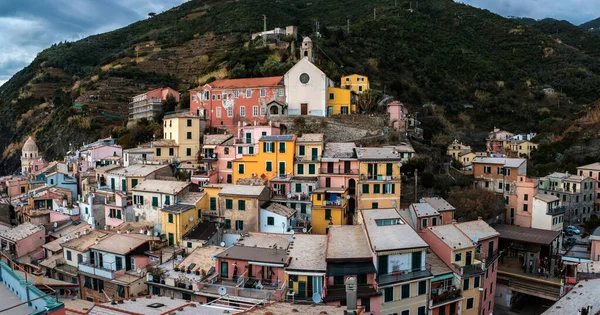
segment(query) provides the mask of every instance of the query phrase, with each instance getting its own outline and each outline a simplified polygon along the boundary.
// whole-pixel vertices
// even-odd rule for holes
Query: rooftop
[[[235,244],[248,247],[271,248],[275,245],[280,249],[287,249],[289,245],[289,240],[288,242],[289,234],[262,233],[254,232],[249,232],[243,236],[238,239]]]
[[[23,303],[20,298],[3,284],[0,284],[0,303],[3,308],[14,306]],[[11,309],[5,314],[16,315],[28,315],[33,313],[33,308],[28,307],[26,303],[17,307]]]
[[[260,138],[260,141],[293,141],[295,137],[295,135],[265,135]]]
[[[555,172],[545,177],[548,179],[558,179],[566,181],[575,182],[580,182],[586,179],[589,179],[589,177],[578,175],[568,174],[570,173],[568,173]]]
[[[177,113],[176,113],[164,116],[163,120],[164,119],[168,119],[181,118],[198,118],[200,117],[195,115],[195,114],[188,111],[183,112]]]
[[[176,147],[177,145],[176,141],[171,139],[161,139],[153,141],[152,140],[152,145],[155,147]]]
[[[387,147],[392,148],[399,152],[404,153],[415,153],[415,151],[413,147],[410,142],[401,142],[399,143],[394,145],[384,146]]]
[[[231,184],[223,186],[223,188],[219,193],[219,195],[236,196],[261,197],[260,196],[268,193],[268,189],[264,186],[256,186],[236,185]]]
[[[578,169],[585,170],[600,171],[600,162],[596,162],[594,163],[578,167],[576,168]]]
[[[417,218],[431,216],[438,216],[440,213],[431,206],[430,204],[426,203],[414,203],[409,206],[413,209],[417,217]]]
[[[96,172],[108,172],[117,169],[122,168],[122,166],[118,164],[110,164],[108,165],[107,165],[95,168]]]
[[[80,252],[84,252],[88,250],[91,246],[95,244],[96,240],[102,242],[107,239],[106,235],[107,236],[112,234],[109,232],[97,230],[91,230],[88,234],[84,234],[74,238],[70,238],[65,242],[62,243],[62,247],[72,249]]]
[[[181,299],[172,299],[166,296],[147,296],[145,297],[139,297],[135,299],[127,299],[120,303],[115,304],[105,303],[96,303],[86,315],[158,315],[175,313],[178,315],[190,315],[194,314],[209,315],[220,315],[224,314],[224,310],[228,310],[232,315],[235,308],[230,308],[224,305],[220,307],[213,307],[199,304]]]
[[[272,202],[264,209],[275,214],[289,218],[293,216],[297,211],[296,209],[293,209],[283,205],[273,202]]]
[[[283,76],[275,76],[273,77],[251,78],[231,79],[217,80],[207,84],[213,88],[224,88],[222,89],[231,88],[241,88],[258,87],[262,87],[283,86]]]
[[[322,304],[317,305],[307,304],[294,304],[279,302],[276,302],[260,307],[241,313],[242,314],[249,314],[262,315],[266,314],[287,315],[303,314],[304,315],[321,315],[325,314],[330,315],[340,315],[344,314],[345,307],[341,307]]]
[[[298,137],[296,141],[299,142],[317,142],[322,143],[324,138],[324,135],[321,133],[305,133]]]
[[[180,198],[179,202],[182,203],[190,205],[196,205],[203,197],[204,199],[205,193],[203,192],[196,192],[188,191],[187,193],[183,194]]]
[[[439,212],[454,210],[456,209],[444,199],[439,197],[424,197],[426,198],[422,198],[425,202],[432,206],[433,208]]]
[[[330,142],[325,144],[325,148],[321,156],[325,159],[327,158],[334,159],[351,159],[356,158],[355,150],[356,146],[354,142]]]
[[[362,226],[358,225],[347,225],[343,226],[333,226],[329,229],[327,246],[326,257],[327,260],[344,260],[346,261],[354,259],[371,259],[372,255],[364,232]]]
[[[559,199],[558,197],[554,195],[550,195],[541,193],[538,193],[533,197],[547,203],[558,201]]]
[[[426,261],[430,266],[431,264],[431,272],[434,277],[440,275],[451,273],[453,272],[451,268],[434,252],[430,250],[428,250],[426,256]]]
[[[151,192],[158,192],[168,194],[177,194],[190,185],[190,183],[181,181],[156,180],[145,180],[139,184],[131,190],[142,192],[140,191]]]
[[[597,298],[600,296],[600,279],[589,280],[579,281],[573,289],[566,294],[542,314],[544,315],[567,314],[577,314],[580,309],[588,306],[592,306],[592,315],[600,306],[600,299]]]
[[[386,251],[427,247],[429,245],[413,230],[411,226],[405,223],[395,209],[374,209],[372,210],[362,210],[362,214],[366,231],[372,247],[377,251]],[[377,223],[380,220],[391,220],[390,225],[381,225]]]
[[[44,230],[43,226],[35,225],[29,222],[24,223],[16,226],[6,230],[0,231],[0,237],[14,242],[24,239],[40,231]]]
[[[538,244],[543,245],[549,245],[563,232],[559,230],[557,231],[521,227],[512,225],[501,224],[493,225],[493,227],[496,231],[500,233],[500,238]]]
[[[384,147],[380,148],[372,147],[367,148],[355,148],[356,153],[358,160],[395,160],[400,161],[401,157],[395,149],[391,147]]]
[[[178,214],[192,210],[196,209],[194,205],[185,204],[181,203],[179,204],[171,205],[166,207],[160,210],[163,211]]]
[[[489,225],[489,224],[482,220],[474,220],[466,222],[458,223],[455,225],[474,242],[476,243],[480,241],[499,236],[500,234]]]
[[[195,240],[202,240],[207,241],[211,239],[217,232],[217,224],[213,222],[203,221],[205,222],[201,222],[184,236],[184,239]]]
[[[232,138],[234,136],[230,134],[212,134],[210,135],[204,135],[203,145],[219,145]]]
[[[447,225],[442,225],[429,227],[428,229],[432,231],[440,240],[446,244],[452,249],[464,249],[474,247],[475,245],[472,240],[453,224],[449,224]]]
[[[297,234],[293,236],[293,243],[289,250],[291,259],[290,263],[286,270],[318,271],[322,271],[325,272],[327,265],[325,260],[327,240],[327,235]]]
[[[125,255],[137,248],[148,242],[148,238],[144,237],[139,237],[135,234],[113,234],[105,239],[105,240],[97,244],[93,244],[90,248],[96,250],[117,254],[121,255]]]
[[[195,266],[191,270],[193,271],[198,270],[202,271],[203,270],[207,273],[214,265],[213,257],[222,252],[227,248],[219,246],[212,245],[208,245],[203,247],[196,247],[184,260],[179,263],[180,266],[188,267],[195,263]]]
[[[91,226],[88,224],[81,224],[77,225],[72,225],[52,234],[53,235],[57,235],[56,239],[41,246],[53,252],[56,252],[62,249],[61,244],[65,242],[65,239],[70,239],[74,238],[79,232],[79,235],[84,234],[86,230],[92,230]]]
[[[216,255],[217,258],[232,259],[236,260],[253,261],[266,263],[281,264],[285,264],[287,258],[287,254],[286,250],[282,249],[260,248],[256,247],[238,246],[235,245]]]
[[[506,167],[512,168],[521,166],[524,163],[526,163],[526,159],[514,158],[505,158],[483,157],[475,157],[472,162],[474,164],[478,163],[483,164],[495,164],[502,165]]]
[[[164,169],[170,167],[167,165],[162,165],[140,164],[134,164],[136,165],[131,165],[127,167],[111,170],[106,173],[119,176],[136,177],[145,177],[159,170]]]
[[[144,153],[152,153],[154,152],[154,148],[148,147],[140,147],[136,148],[133,148],[124,150],[125,153],[137,154]]]

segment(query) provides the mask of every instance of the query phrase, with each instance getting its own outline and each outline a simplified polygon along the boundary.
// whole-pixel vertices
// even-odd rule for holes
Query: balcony
[[[295,156],[294,159],[295,162],[309,162],[314,161],[316,162],[321,160],[321,156]]]
[[[244,138],[235,138],[234,140],[234,144],[252,144],[252,139]]]
[[[564,206],[560,206],[547,210],[547,215],[555,215],[564,214],[566,211],[566,207]]]
[[[202,159],[200,160],[205,161],[217,161],[218,159],[218,155],[217,153],[213,153],[205,154],[204,153],[201,155]]]
[[[324,299],[325,302],[336,301],[341,301],[346,300],[346,290],[345,285],[331,285],[326,288],[326,295]],[[377,289],[375,285],[371,284],[357,284],[357,298],[366,298],[379,295],[380,294]]]
[[[321,174],[329,174],[348,175],[358,175],[360,170],[356,169],[348,169],[341,167],[333,167],[331,168],[321,168],[320,171]]]
[[[310,195],[309,195],[302,193],[292,193],[288,194],[272,194],[272,199],[288,200],[293,201],[310,201],[311,199]]]
[[[453,287],[451,288],[442,288],[432,289],[431,294],[431,307],[432,307],[462,299],[462,291],[459,289]]]
[[[394,271],[390,274],[384,274],[378,275],[378,281],[379,285],[382,285],[394,283],[408,281],[420,278],[427,277],[431,276],[431,265],[427,265],[423,268],[420,268]]]
[[[101,277],[112,280],[117,276],[121,275],[125,273],[124,269],[117,271],[112,270],[103,268],[96,265],[92,263],[87,262],[83,262],[78,264],[78,270],[85,273]]]
[[[484,256],[483,253],[477,253],[475,254],[475,258],[480,261],[485,262],[485,268],[486,268],[498,259],[501,253],[498,249],[497,249],[487,255]]]
[[[346,203],[341,199],[337,200],[323,200],[322,203],[322,207],[333,208],[341,208],[346,206]]]
[[[401,179],[399,175],[382,175],[364,174],[360,174],[360,180],[373,180],[384,181],[399,180]]]
[[[455,268],[456,269],[457,269],[459,274],[464,277],[469,276],[480,274],[484,273],[485,269],[483,264],[481,262],[477,262],[479,263],[476,263],[464,266],[460,266],[456,264],[453,264]]]

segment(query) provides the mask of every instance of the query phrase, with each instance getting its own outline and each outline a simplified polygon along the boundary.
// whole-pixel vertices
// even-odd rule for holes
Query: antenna
[[[220,287],[219,287],[218,291],[219,295],[223,296],[227,295],[227,291],[226,287],[222,286]]]

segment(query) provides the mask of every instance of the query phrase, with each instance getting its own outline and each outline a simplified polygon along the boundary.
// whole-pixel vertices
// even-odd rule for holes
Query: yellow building
[[[457,140],[455,140],[449,145],[448,145],[446,154],[456,160],[462,162],[460,158],[460,154],[466,152],[471,152],[471,147],[463,144]]]
[[[275,136],[264,136],[260,138],[258,151],[254,154],[245,154],[239,159],[232,161],[233,173],[233,184],[242,178],[255,178],[259,177],[267,180],[271,180],[275,177],[291,177],[294,173],[294,164],[296,135],[277,135]]]
[[[162,233],[167,236],[169,246],[173,246],[177,247],[181,246],[183,236],[191,230],[200,222],[201,212],[200,207],[207,194],[203,193],[190,192],[183,196],[184,202],[172,205],[161,209],[162,229]]]
[[[296,139],[296,147],[294,161],[294,176],[306,176],[315,177],[319,175],[319,169],[323,148],[323,134],[304,134]]]
[[[516,156],[514,157],[525,157],[529,158],[530,157],[532,152],[538,148],[538,145],[532,142],[525,140],[512,140],[507,142],[509,146],[509,150]]]
[[[161,160],[176,159],[180,161],[196,161],[198,158],[198,153],[200,149],[200,117],[188,112],[169,115],[164,117],[163,133],[163,140],[154,142],[155,152],[154,156],[155,160]]]
[[[293,292],[295,299],[308,300],[312,300],[312,296],[317,292],[323,299],[323,286],[327,269],[327,264],[325,259],[327,246],[327,235],[301,234],[296,234],[294,237],[294,242],[289,251],[290,263],[285,269],[285,280],[287,284],[286,288],[287,290],[286,294]]]
[[[328,87],[327,112],[327,116],[329,117],[333,115],[344,114],[351,114],[356,112],[357,102],[357,95],[355,91],[347,89],[341,88],[332,87]]]
[[[366,90],[370,88],[369,80],[367,76],[356,74],[350,75],[341,77],[341,87],[351,90],[359,94]]]
[[[311,216],[312,224],[312,234],[328,234],[329,226],[334,225],[347,225],[352,224],[350,215],[348,211],[347,200],[348,192],[347,188],[320,188],[312,191],[312,212]]]
[[[358,210],[366,209],[389,208],[400,209],[401,185],[401,174],[400,167],[402,159],[400,154],[392,147],[383,147],[381,148],[357,148],[356,150],[359,163],[359,171],[360,177],[357,185],[358,201]]]

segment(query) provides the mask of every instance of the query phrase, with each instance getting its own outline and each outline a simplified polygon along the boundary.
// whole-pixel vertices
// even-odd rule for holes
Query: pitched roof
[[[152,142],[152,143],[154,147],[176,147],[177,145],[177,144],[175,140],[167,139],[160,139],[158,140]]]
[[[264,208],[265,210],[273,213],[279,215],[286,217],[284,218],[289,218],[293,216],[297,211],[296,209],[293,209],[278,203],[273,202],[268,205],[268,206]]]
[[[124,255],[139,247],[148,242],[148,238],[143,237],[139,237],[134,234],[114,234],[97,244],[90,246],[91,249],[98,250],[121,255]]]
[[[40,231],[44,230],[43,225],[41,226],[35,225],[29,222],[24,223],[14,227],[12,227],[6,230],[0,231],[0,237],[12,241],[18,241],[26,238]]]
[[[320,271],[326,271],[327,265],[325,259],[326,253],[327,235],[297,234],[293,236],[293,246],[290,247],[289,254],[291,258],[290,263],[286,270]]]
[[[361,212],[363,217],[364,225],[367,231],[367,235],[374,250],[379,251],[385,251],[428,247],[428,244],[413,230],[411,226],[405,223],[395,209],[374,209],[370,210],[364,210]],[[377,225],[378,220],[397,220],[398,224],[386,225]]]
[[[396,160],[400,162],[401,158],[397,151],[392,147],[384,147],[380,148],[372,147],[367,148],[357,148],[355,149],[358,160],[371,160],[375,161],[386,160]]]
[[[164,116],[163,120],[164,119],[183,118],[190,118],[190,119],[194,118],[199,119],[200,117],[195,114],[188,111],[186,111],[184,112],[176,113]]]
[[[443,242],[447,245],[452,249],[464,249],[474,247],[475,245],[472,240],[453,224],[448,224],[446,225],[434,226],[427,228],[430,230]]]
[[[526,159],[514,158],[506,158],[484,157],[475,157],[472,161],[472,163],[491,164],[497,164],[502,165],[506,167],[518,167],[524,163],[526,163]]]
[[[183,237],[183,239],[209,241],[217,232],[217,224],[213,222],[204,221],[201,222]]]
[[[257,186],[235,185],[231,184],[229,185],[225,185],[219,193],[220,195],[239,196],[259,197],[265,194],[264,192],[269,190],[264,186]]]
[[[123,176],[130,177],[145,177],[159,170],[164,169],[170,167],[167,165],[163,165],[141,164],[134,164],[136,165],[131,165],[127,167],[120,168],[108,171],[107,173],[111,175]]]
[[[74,238],[70,238],[67,242],[61,243],[62,247],[76,250],[80,252],[84,252],[88,250],[97,241],[101,242],[107,239],[106,235],[107,236],[112,234],[109,232],[96,230],[92,230],[87,234],[80,235]]]
[[[177,194],[190,185],[191,183],[179,181],[157,180],[145,180],[139,184],[131,190],[141,192],[158,192],[168,194]]]
[[[263,141],[293,141],[295,137],[295,135],[266,135],[264,136],[263,136],[258,140]]]
[[[161,211],[163,211],[177,214],[196,209],[194,205],[190,205],[181,203],[179,204],[171,205],[162,209]]]
[[[289,243],[288,239],[290,235],[288,234],[264,233],[254,232],[250,232],[246,235],[241,237],[235,242],[235,245],[239,245],[249,247],[268,248],[272,248],[275,246],[280,249],[286,249],[289,247]]]
[[[216,255],[217,258],[232,259],[248,261],[254,261],[266,263],[281,264],[285,264],[287,257],[287,251],[280,249],[263,248],[255,247],[237,246],[235,245]]]
[[[356,146],[354,142],[330,142],[325,144],[325,148],[322,155],[323,159],[327,158],[336,159],[344,158],[347,159],[356,158],[355,150]]]
[[[213,88],[220,88],[224,89],[260,87],[266,87],[283,86],[283,76],[276,76],[274,77],[250,78],[233,79],[217,80],[207,84],[208,85]]]
[[[600,162],[596,162],[594,163],[578,167],[576,168],[578,169],[585,170],[600,171]]]
[[[476,242],[487,239],[499,236],[500,234],[495,230],[487,223],[485,221],[478,219],[480,220],[466,221],[468,222],[457,223],[456,226],[464,233],[474,242]]]
[[[354,259],[368,259],[372,257],[366,236],[361,225],[346,225],[344,226],[333,226],[329,229],[327,246],[326,259],[329,260],[343,260],[348,261]]]
[[[455,210],[455,208],[444,199],[440,197],[424,197],[423,200],[430,205],[436,210],[439,212],[441,212]]]
[[[427,203],[414,203],[410,205],[411,209],[414,210],[415,213],[417,217],[418,218],[426,216],[436,216],[440,214],[437,210]]]
[[[554,195],[551,195],[540,193],[537,194],[533,197],[536,198],[547,203],[548,203],[560,200],[559,199],[558,197]]]
[[[209,135],[204,135],[203,142],[204,145],[219,145],[232,138],[234,136],[230,134],[211,134]]]
[[[323,134],[321,133],[306,133],[297,138],[297,142],[323,142]]]
[[[511,225],[501,224],[497,224],[492,226],[496,231],[500,233],[500,238],[544,245],[547,245],[553,242],[562,232],[561,230],[556,231],[522,227]]]

